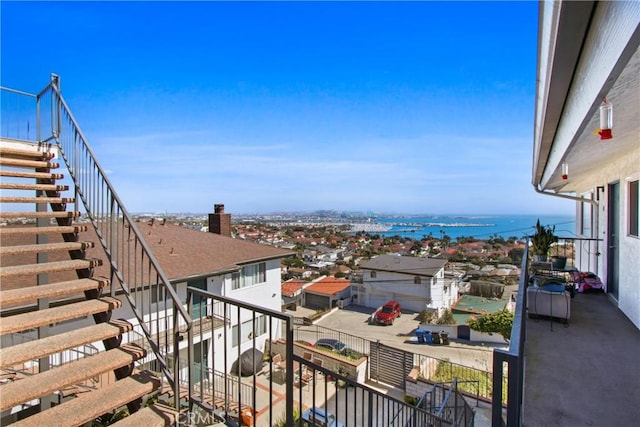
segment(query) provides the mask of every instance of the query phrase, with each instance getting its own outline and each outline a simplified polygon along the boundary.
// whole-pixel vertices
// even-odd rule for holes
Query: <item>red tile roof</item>
[[[307,287],[306,290],[319,294],[330,295],[336,295],[342,291],[348,288],[351,284],[350,280],[332,277],[326,277],[321,280]]]
[[[281,288],[281,292],[283,296],[292,297],[296,294],[295,293],[301,290],[304,284],[309,283],[302,280],[295,279],[291,279],[282,283]]]

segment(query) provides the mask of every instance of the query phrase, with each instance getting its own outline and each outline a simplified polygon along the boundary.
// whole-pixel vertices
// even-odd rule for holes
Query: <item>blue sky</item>
[[[224,203],[226,212],[247,213],[327,209],[382,212],[483,214],[504,213],[574,213],[572,202],[535,194],[531,183],[538,2],[257,2],[1,2],[2,85],[34,92],[45,86],[52,72],[60,75],[63,95],[129,212],[211,212],[215,203]]]

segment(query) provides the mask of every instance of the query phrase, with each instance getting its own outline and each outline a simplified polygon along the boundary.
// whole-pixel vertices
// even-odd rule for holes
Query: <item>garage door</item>
[[[425,309],[426,308],[426,304],[424,299],[416,300],[399,299],[400,302],[402,306],[403,310],[418,312],[418,313]]]
[[[305,293],[305,306],[311,308],[317,309],[321,309],[328,308],[330,304],[330,300],[328,296],[326,296],[310,293]]]
[[[369,301],[369,307],[373,308],[377,308],[380,307],[387,302],[390,298],[389,298],[385,296],[371,295]]]

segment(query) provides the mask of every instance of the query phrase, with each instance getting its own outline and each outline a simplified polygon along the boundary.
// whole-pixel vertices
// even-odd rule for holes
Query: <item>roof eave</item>
[[[579,60],[581,51],[588,29],[595,2],[548,2],[542,1],[539,5],[538,62],[534,132],[534,142],[532,184],[538,186],[548,174],[547,168],[556,137]]]

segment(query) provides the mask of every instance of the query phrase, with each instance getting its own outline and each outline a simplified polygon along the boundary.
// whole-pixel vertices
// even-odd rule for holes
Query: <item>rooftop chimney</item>
[[[231,237],[231,214],[224,214],[224,204],[214,204],[214,213],[209,215],[209,232],[229,237]]]

